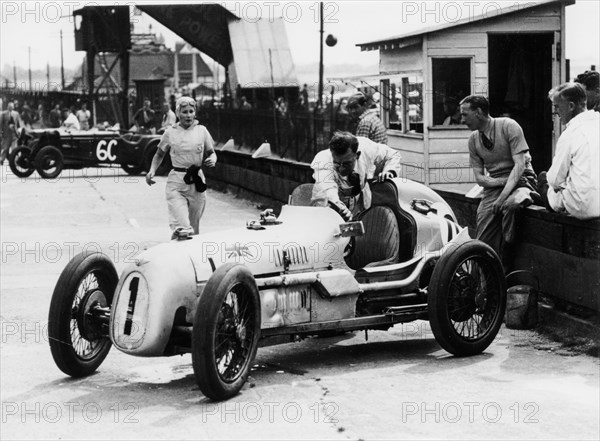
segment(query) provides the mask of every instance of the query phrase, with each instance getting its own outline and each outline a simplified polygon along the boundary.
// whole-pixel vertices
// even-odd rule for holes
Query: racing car
[[[129,174],[136,175],[148,170],[160,139],[160,135],[125,132],[110,130],[92,130],[86,131],[58,129],[36,129],[22,132],[19,138],[18,146],[9,154],[9,165],[13,173],[19,177],[28,177],[36,170],[43,179],[53,179],[59,176],[63,169],[77,169],[87,167],[120,167]],[[163,174],[170,168],[170,164],[166,160],[158,174]]]
[[[302,184],[309,190],[293,192],[289,205],[284,205],[278,217],[266,209],[259,218],[234,229],[178,238],[143,251],[118,275],[109,257],[99,253],[75,255],[60,275],[51,300],[48,331],[51,352],[58,367],[73,378],[91,375],[104,360],[112,345],[127,354],[149,357],[191,353],[194,376],[203,394],[213,400],[225,400],[237,394],[245,384],[259,345],[294,341],[304,337],[358,330],[386,330],[396,324],[422,319],[429,320],[434,336],[444,350],[459,357],[481,353],[492,343],[501,325],[505,309],[506,287],[502,265],[495,251],[483,242],[470,238],[467,229],[460,227],[449,205],[430,188],[412,181],[398,178],[372,184],[372,206],[346,223],[335,206],[310,206],[310,184]]]

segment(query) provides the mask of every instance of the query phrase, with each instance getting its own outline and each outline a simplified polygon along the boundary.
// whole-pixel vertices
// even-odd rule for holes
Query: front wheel
[[[225,400],[237,394],[245,383],[249,374],[251,364],[256,354],[260,333],[261,319],[258,289],[250,271],[241,264],[225,264],[215,271],[208,281],[198,302],[192,334],[192,359],[195,376],[200,389],[204,395],[214,400]]]
[[[31,148],[23,146],[19,146],[9,154],[9,165],[12,172],[18,177],[22,178],[30,176],[35,170],[30,160],[31,156]]]
[[[466,356],[481,353],[490,345],[498,333],[504,314],[506,299],[506,285],[502,266],[499,258],[492,248],[479,240],[471,240],[450,249],[440,258],[433,271],[428,292],[428,308],[430,324],[434,335],[439,344],[447,351],[457,356]]]
[[[41,148],[35,156],[35,168],[39,175],[44,179],[53,179],[59,176],[63,169],[64,165],[64,159],[60,150],[53,146],[48,145]]]
[[[108,336],[108,313],[118,281],[117,271],[108,257],[98,253],[81,253],[73,258],[60,275],[51,300],[49,315],[48,333],[51,352],[55,362],[61,371],[73,377],[84,377],[94,372],[107,356],[111,346]]]

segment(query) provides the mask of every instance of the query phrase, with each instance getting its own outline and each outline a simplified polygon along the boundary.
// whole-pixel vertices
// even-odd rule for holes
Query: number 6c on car
[[[99,161],[103,161],[107,160],[114,161],[118,158],[112,154],[112,148],[117,144],[117,140],[113,139],[108,142],[104,140],[99,141],[96,148],[96,155]]]

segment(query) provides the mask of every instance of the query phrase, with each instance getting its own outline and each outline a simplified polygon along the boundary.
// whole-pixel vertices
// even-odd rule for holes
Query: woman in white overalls
[[[190,233],[199,234],[199,222],[204,210],[206,201],[205,193],[198,191],[195,184],[184,182],[184,177],[191,166],[200,166],[214,167],[217,159],[214,149],[214,142],[206,127],[201,125],[195,120],[196,110],[196,101],[190,97],[180,97],[176,103],[176,113],[180,122],[167,128],[163,134],[146,177],[147,184],[152,185],[156,182],[152,179],[166,154],[170,152],[173,169],[168,176],[166,187],[166,196],[169,214],[169,223],[173,233],[173,238],[184,233]],[[197,173],[203,182],[207,182],[200,167]]]

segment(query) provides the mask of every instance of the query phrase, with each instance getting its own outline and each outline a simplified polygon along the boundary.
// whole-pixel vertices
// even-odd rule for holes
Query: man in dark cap
[[[363,93],[359,92],[349,97],[346,107],[351,117],[358,120],[358,124],[355,135],[358,136],[367,138],[377,143],[383,144],[387,144],[388,140],[386,128],[385,127],[376,114],[376,109],[369,109],[367,97]]]
[[[577,76],[574,82],[583,85],[586,93],[587,107],[588,110],[593,110],[600,113],[600,73],[596,71],[589,70],[582,73]]]

